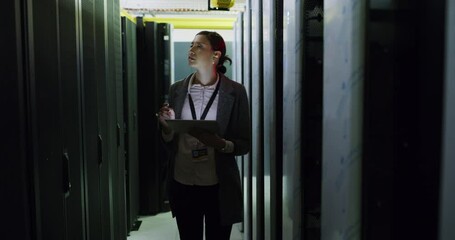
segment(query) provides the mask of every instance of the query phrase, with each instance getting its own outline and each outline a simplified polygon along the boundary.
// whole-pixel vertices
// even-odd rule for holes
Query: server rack
[[[82,37],[81,42],[82,46],[81,51],[82,62],[83,96],[83,120],[85,160],[84,162],[86,175],[85,176],[86,202],[86,213],[88,221],[87,230],[87,234],[90,239],[104,239],[109,238],[111,233],[109,200],[108,169],[110,160],[108,154],[109,144],[106,131],[106,106],[104,101],[106,93],[105,84],[106,79],[105,66],[105,55],[104,10],[101,1],[95,1],[83,0],[81,3],[81,21],[82,25],[81,32]]]
[[[10,85],[11,99],[17,99],[17,104],[10,105],[15,108],[19,134],[17,138],[23,148],[14,150],[18,155],[17,166],[11,172],[21,179],[9,185],[18,184],[23,194],[16,209],[22,212],[20,216],[26,218],[14,223],[22,229],[16,231],[11,227],[12,238],[27,239],[126,239],[126,233],[121,234],[121,223],[116,206],[121,206],[123,195],[115,188],[117,180],[116,162],[118,158],[117,153],[123,151],[121,142],[117,141],[116,128],[111,127],[117,124],[116,112],[123,103],[116,101],[115,91],[118,78],[110,78],[122,70],[109,65],[118,63],[118,59],[109,58],[121,50],[115,36],[120,37],[120,28],[115,28],[115,19],[119,19],[119,1],[32,1],[15,1],[13,6],[7,5],[12,14],[4,16],[13,17],[10,27],[15,26],[15,30],[10,32],[15,39],[8,48],[16,52],[10,58],[15,59],[16,77],[17,85]],[[11,91],[14,86],[18,87],[16,91]],[[108,18],[114,20],[108,23]]]
[[[127,211],[129,207],[126,203],[128,197],[126,194],[126,164],[125,145],[126,139],[123,137],[125,133],[125,124],[124,107],[127,103],[124,102],[123,93],[123,74],[124,70],[123,65],[123,52],[122,43],[120,9],[118,2],[111,2],[107,1],[107,10],[108,16],[107,20],[108,46],[108,79],[113,82],[108,85],[110,91],[109,100],[114,104],[110,104],[108,110],[110,112],[111,120],[109,124],[109,128],[111,132],[111,139],[116,139],[112,144],[114,154],[112,158],[114,162],[111,166],[111,170],[112,182],[111,187],[114,212],[112,216],[112,221],[114,225],[113,233],[115,238],[125,240],[130,229],[127,220]]]
[[[125,160],[127,212],[127,221],[128,231],[135,227],[139,212],[139,172],[138,149],[138,134],[139,130],[138,123],[138,112],[137,93],[138,89],[137,84],[137,64],[136,41],[136,27],[134,23],[125,17],[121,18],[122,23],[123,69],[123,95],[125,127],[124,137],[125,145]]]
[[[138,73],[138,108],[139,116],[138,123],[141,130],[139,133],[140,197],[140,213],[144,215],[149,214],[154,214],[169,210],[166,191],[166,183],[167,159],[164,148],[160,139],[161,132],[158,128],[158,122],[155,115],[166,99],[167,92],[170,85],[170,36],[170,25],[165,23],[145,22],[138,16],[137,21]]]
[[[157,41],[155,47],[157,51],[155,57],[156,62],[155,64],[156,68],[155,83],[155,97],[157,109],[162,106],[162,104],[168,100],[169,89],[171,81],[171,31],[172,25],[167,23],[157,23]],[[157,178],[159,185],[158,192],[159,208],[161,212],[167,211],[170,209],[167,197],[167,187],[166,183],[167,175],[167,155],[160,139],[156,141],[159,142],[156,144],[158,165],[158,178]]]
[[[301,149],[302,163],[301,170],[303,191],[302,192],[302,235],[303,239],[321,239],[321,203],[322,159],[322,127],[323,97],[323,42],[324,6],[322,0],[314,0],[312,1],[305,1],[303,8],[303,15],[302,19],[303,29],[303,46],[304,50],[301,64],[302,74],[302,91],[303,97],[301,113],[302,113],[302,130],[301,134],[302,138]]]
[[[63,165],[61,170],[64,178],[65,200],[66,234],[65,239],[85,239],[85,217],[83,201],[85,194],[83,191],[83,172],[84,170],[82,162],[83,156],[82,147],[81,114],[81,80],[79,76],[80,68],[79,59],[77,32],[77,22],[75,21],[78,10],[75,4],[70,1],[66,1],[58,5],[58,16],[59,20],[58,24],[59,44],[58,55],[60,68],[59,72],[60,84],[60,101],[62,141],[64,145],[64,152],[62,156]]]
[[[77,77],[77,61],[75,57],[77,53],[74,47],[76,39],[69,32],[61,31],[65,27],[55,19],[65,19],[61,15],[65,13],[74,17],[68,23],[68,29],[75,29],[75,5],[70,6],[63,4],[59,6],[49,0],[46,4],[32,1],[29,9],[25,13],[28,19],[27,32],[29,37],[24,45],[28,46],[28,62],[30,70],[28,78],[30,109],[29,119],[31,134],[31,150],[30,157],[33,161],[33,187],[35,195],[33,200],[36,207],[35,212],[34,226],[36,230],[35,234],[38,239],[69,239],[73,233],[75,237],[84,238],[84,231],[83,227],[84,221],[81,200],[84,195],[81,189],[81,150],[82,140],[80,130],[80,115],[78,106],[80,99],[79,79]],[[67,117],[76,118],[68,122]],[[69,6],[67,13],[62,9]],[[63,98],[64,94],[69,94]]]
[[[27,36],[23,30],[28,20],[23,16],[24,6],[22,1],[8,1],[3,4],[5,11],[0,17],[5,34],[2,39],[2,43],[0,46],[3,58],[9,60],[0,66],[0,106],[3,111],[0,129],[3,135],[0,147],[2,154],[1,159],[3,163],[1,175],[0,186],[2,194],[0,211],[7,217],[0,228],[2,238],[9,239],[19,239],[30,240],[34,235],[34,220],[32,215],[33,209],[33,202],[31,198],[33,186],[31,177],[27,173],[31,170],[32,164],[28,161],[31,151],[28,143],[27,100],[27,80],[26,49],[24,49]]]
[[[394,4],[385,4],[380,1],[370,1],[368,6],[366,67],[365,96],[365,117],[364,134],[365,138],[363,175],[363,237],[367,239],[436,239],[438,235],[439,183],[441,160],[443,97],[445,43],[445,13],[446,1],[435,1],[430,4],[424,1],[412,2],[391,1]]]

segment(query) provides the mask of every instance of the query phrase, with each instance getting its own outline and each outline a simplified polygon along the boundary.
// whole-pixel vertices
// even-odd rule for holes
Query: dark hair
[[[226,73],[226,68],[224,65],[224,61],[229,61],[230,65],[232,64],[232,60],[226,55],[226,46],[223,38],[217,32],[207,31],[202,31],[197,34],[198,35],[202,35],[206,36],[210,43],[214,51],[219,51],[221,52],[221,56],[218,62],[217,69],[217,71],[222,73]]]

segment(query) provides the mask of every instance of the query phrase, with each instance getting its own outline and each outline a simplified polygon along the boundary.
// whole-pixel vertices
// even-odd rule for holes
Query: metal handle
[[[117,147],[120,147],[121,143],[120,136],[120,132],[121,128],[118,122],[117,125]]]
[[[67,152],[65,151],[63,154],[62,158],[62,162],[63,186],[63,191],[65,198],[69,197],[71,189],[70,172],[69,156]]]
[[[133,114],[133,130],[136,130],[137,114],[136,111],[134,111]]]
[[[103,162],[103,140],[101,135],[98,135],[98,164],[101,166]]]

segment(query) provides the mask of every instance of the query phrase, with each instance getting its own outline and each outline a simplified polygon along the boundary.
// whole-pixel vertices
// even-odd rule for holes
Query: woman
[[[160,110],[159,119],[162,130],[162,135],[170,150],[169,169],[170,203],[173,215],[176,219],[181,240],[187,240],[203,239],[203,228],[205,219],[205,232],[207,240],[229,240],[233,223],[241,222],[243,214],[243,199],[240,182],[240,175],[235,159],[235,155],[244,155],[250,151],[250,125],[249,106],[245,88],[240,84],[231,80],[224,75],[226,68],[222,65],[227,61],[232,62],[226,55],[226,47],[223,39],[217,32],[202,31],[195,36],[188,53],[188,64],[197,71],[186,78],[173,84],[170,88],[169,95],[169,104],[165,104]],[[216,135],[200,129],[194,129],[188,133],[177,134],[166,124],[166,119],[209,120],[216,120],[220,127]]]

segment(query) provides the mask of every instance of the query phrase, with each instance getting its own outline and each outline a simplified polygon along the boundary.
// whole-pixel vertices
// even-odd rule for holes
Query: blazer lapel
[[[183,109],[184,102],[187,96],[188,91],[188,87],[189,81],[191,78],[192,74],[190,74],[184,81],[181,88],[176,91],[174,111],[175,113],[175,118],[177,119],[181,119],[182,107]]]
[[[220,77],[220,86],[218,103],[217,112],[217,121],[220,127],[219,132],[220,136],[224,136],[227,126],[228,126],[232,110],[235,99],[233,95],[232,96],[233,88],[225,76],[221,74]]]

